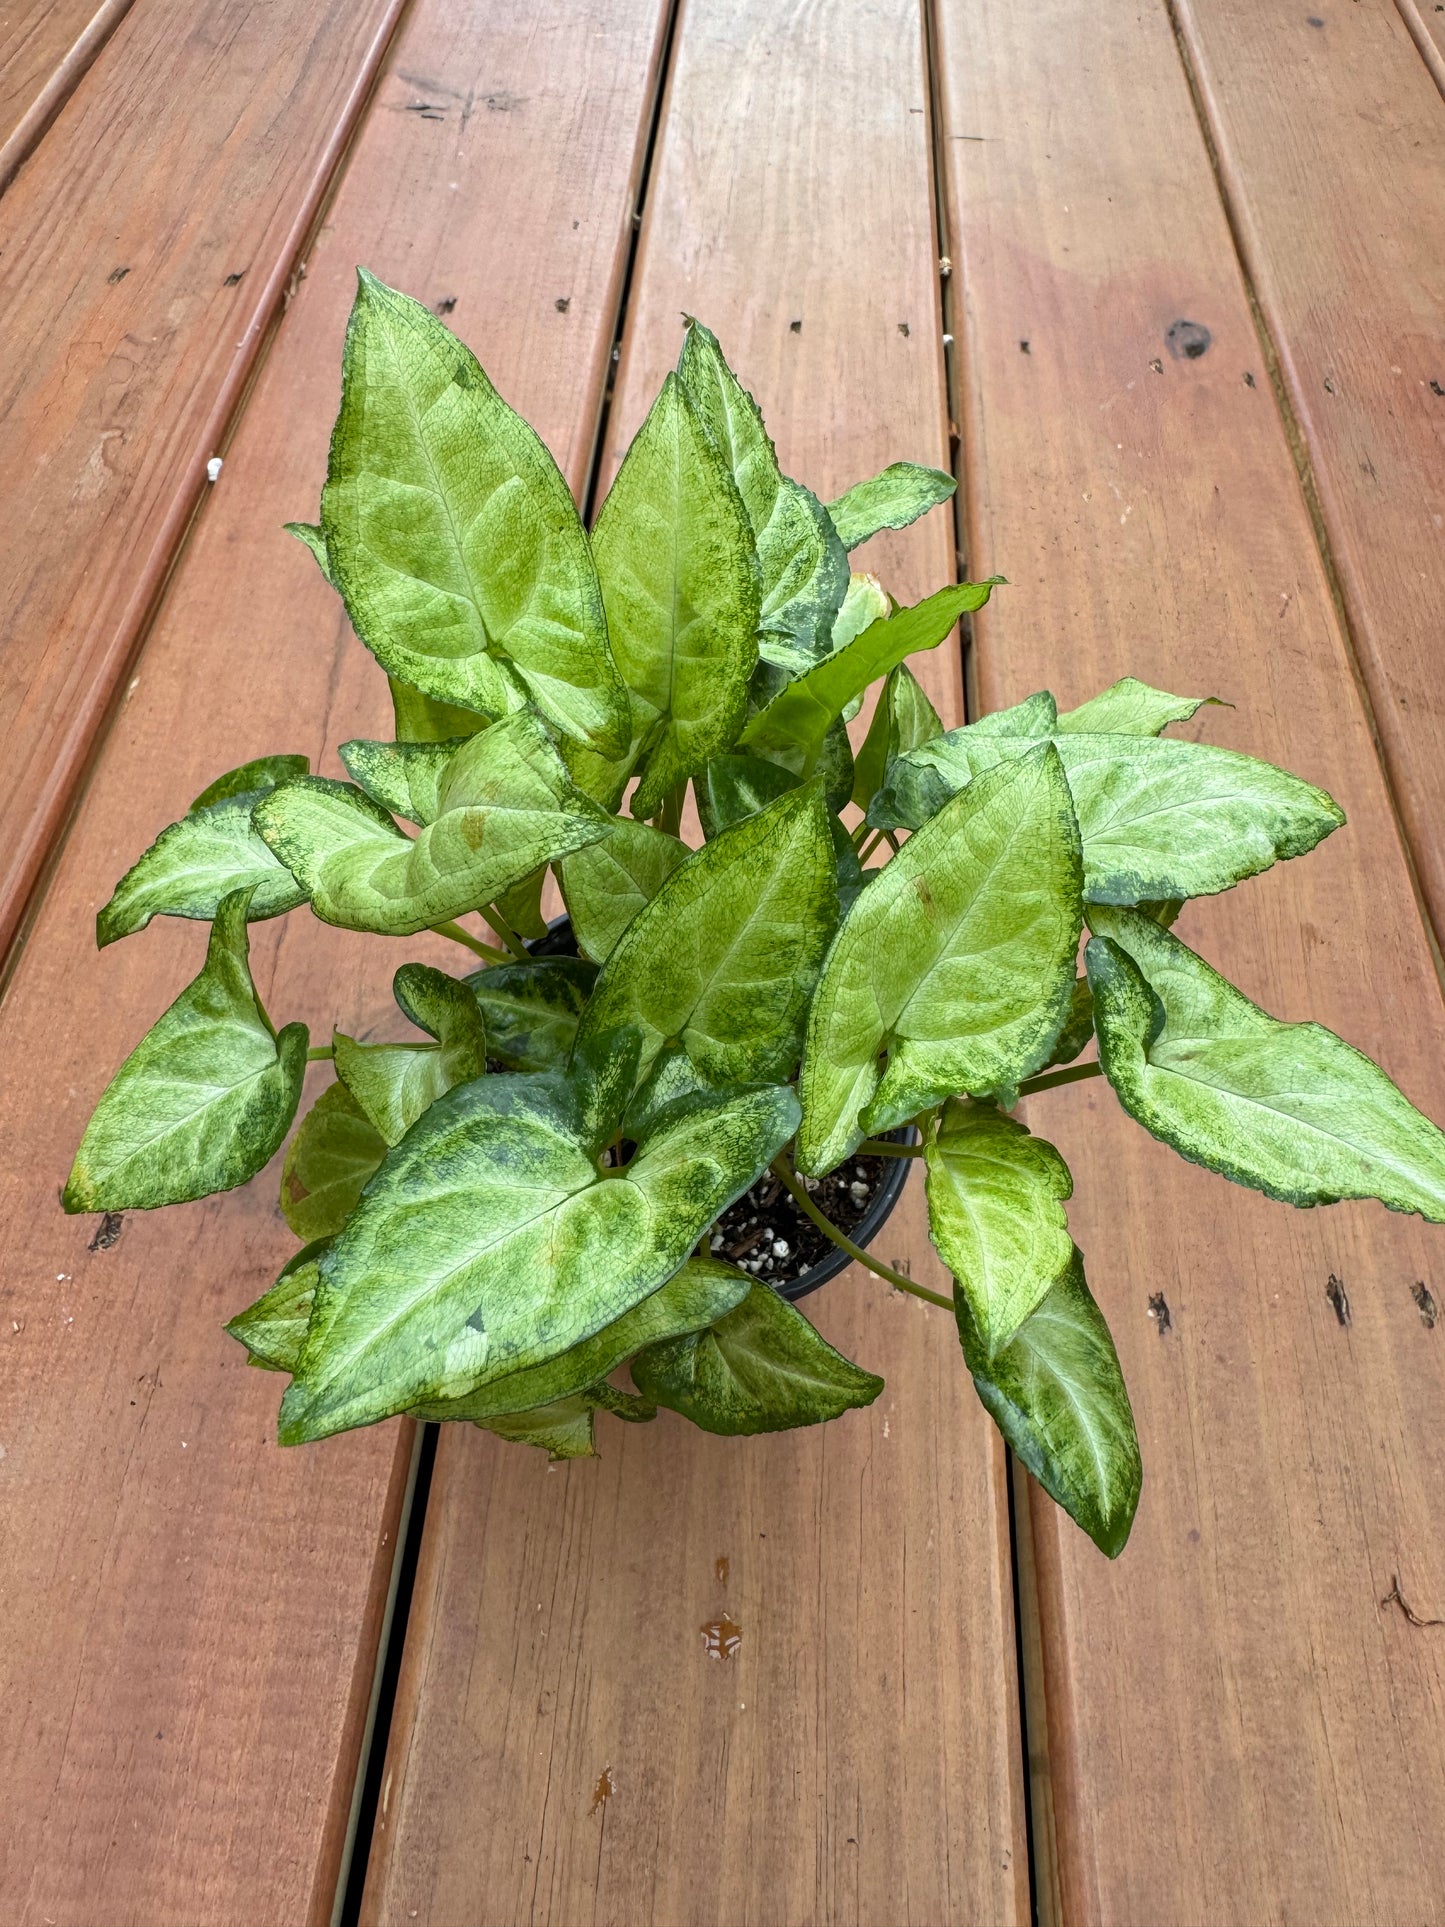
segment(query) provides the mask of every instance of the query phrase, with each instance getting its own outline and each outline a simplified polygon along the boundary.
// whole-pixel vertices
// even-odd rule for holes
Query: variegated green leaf
[[[678,376],[737,486],[754,537],[760,570],[759,648],[765,659],[795,673],[806,669],[829,650],[833,625],[850,584],[847,554],[824,507],[809,490],[783,476],[756,403],[728,367],[715,337],[702,324],[689,320]]]
[[[1070,1172],[1056,1149],[992,1106],[953,1101],[946,1106],[936,1131],[926,1139],[927,1199],[932,1240],[965,1297],[985,1355],[992,1359],[1008,1342],[1069,1267],[1074,1250],[1063,1205],[1073,1192]]]
[[[571,1052],[580,1016],[598,976],[597,965],[589,959],[545,956],[531,961],[493,966],[474,973],[467,979],[485,1019],[488,1054],[510,1070],[521,1072],[551,1070],[565,1064]]]
[[[225,1329],[247,1348],[252,1365],[293,1373],[303,1345],[317,1285],[319,1260],[330,1240],[323,1238],[309,1242],[288,1261],[274,1284],[259,1300],[228,1322]]]
[[[654,898],[664,882],[688,855],[687,846],[674,836],[629,817],[617,817],[605,838],[565,857],[558,869],[562,892],[581,951],[598,962],[604,961],[637,914]]]
[[[265,842],[306,888],[317,916],[341,927],[407,935],[481,907],[544,862],[601,837],[608,829],[608,816],[571,784],[559,756],[534,716],[520,711],[465,741],[447,763],[438,785],[436,817],[414,840],[406,838],[387,813],[348,785],[310,777],[262,799],[252,817]]]
[[[641,775],[632,813],[650,817],[674,788],[735,739],[744,717],[749,677],[757,658],[758,564],[749,524],[736,486],[676,375],[670,375],[623,462],[597,518],[593,543],[614,655],[631,697],[634,753]]]
[[[578,1037],[635,1024],[643,1036],[641,1070],[644,1074],[665,1044],[680,1043],[706,1081],[716,1087],[788,1078],[796,1061],[808,1000],[837,917],[836,868],[828,817],[816,782],[788,794],[724,831],[676,868],[649,905],[639,912],[607,959],[582,1021]]]
[[[601,1381],[641,1348],[703,1329],[725,1315],[747,1295],[751,1282],[747,1274],[716,1259],[689,1259],[672,1278],[598,1333],[544,1364],[510,1374],[462,1398],[419,1406],[414,1416],[429,1420],[461,1419],[479,1422],[504,1413],[520,1413],[578,1393]]]
[[[499,1415],[475,1421],[481,1429],[490,1431],[510,1442],[529,1444],[546,1450],[553,1462],[596,1456],[594,1426],[596,1412],[605,1410],[630,1422],[647,1422],[656,1416],[656,1407],[616,1390],[602,1381],[573,1396],[517,1414]]]
[[[1211,745],[1144,736],[1064,733],[1052,736],[1066,772],[1083,839],[1086,900],[1097,903],[1132,904],[1148,899],[1185,898],[1218,893],[1288,857],[1306,853],[1345,820],[1329,795],[1268,763]],[[1031,740],[987,733],[975,725],[950,732],[899,757],[869,809],[870,823],[913,827],[984,771],[1032,752]]]
[[[890,672],[880,695],[863,745],[855,760],[852,800],[865,811],[884,779],[889,766],[898,756],[944,733],[942,723],[930,700],[906,664],[899,664]]]
[[[490,1076],[459,1087],[437,1102],[389,1155],[341,1235],[322,1260],[320,1285],[305,1348],[282,1408],[281,1441],[294,1444],[436,1401],[464,1397],[506,1376],[553,1360],[620,1318],[676,1273],[710,1223],[758,1176],[796,1127],[797,1100],[786,1086],[700,1099],[673,1108],[624,1170],[599,1169],[599,1153],[612,1135],[612,1123],[571,1078]]]
[[[361,1043],[337,1030],[334,1045],[336,1074],[388,1146],[395,1144],[436,1099],[455,1086],[485,1073],[487,1050],[483,1016],[470,987],[424,964],[403,965],[394,979],[394,993],[405,1012],[436,1041],[429,1043]]]
[[[448,765],[467,737],[416,742],[399,740],[392,743],[359,739],[340,744],[338,755],[354,783],[381,808],[424,827],[434,822],[440,811],[440,787]]]
[[[393,675],[388,680],[392,700],[397,742],[407,743],[434,743],[469,736],[488,726],[491,716],[463,707],[439,701]],[[519,693],[513,707],[523,706]],[[563,743],[570,743],[572,738],[562,737]]]
[[[913,653],[936,647],[951,633],[961,615],[984,605],[998,577],[982,584],[963,584],[940,591],[918,604],[874,622],[854,640],[790,684],[750,718],[739,739],[740,746],[767,755],[801,752],[804,771],[810,770],[822,748],[825,735],[851,700]]]
[[[257,998],[249,970],[247,920],[250,890],[227,894],[217,909],[204,967],[136,1047],[100,1098],[82,1140],[61,1199],[66,1211],[120,1211],[192,1200],[234,1188],[255,1175],[277,1150],[295,1114],[305,1070],[308,1032],[299,1022],[275,1034]]]
[[[340,1231],[364,1187],[381,1163],[388,1145],[344,1084],[337,1082],[327,1086],[305,1116],[286,1154],[280,1186],[280,1208],[294,1234],[307,1241],[328,1239]]]
[[[1075,710],[1058,715],[1057,728],[1061,733],[1119,734],[1156,736],[1171,723],[1190,719],[1203,705],[1220,705],[1220,699],[1214,697],[1192,698],[1175,696],[1127,676]]]
[[[146,927],[155,914],[175,915],[195,920],[213,920],[222,899],[236,890],[250,890],[248,916],[253,922],[285,913],[307,900],[305,890],[270,851],[251,825],[252,805],[266,793],[306,775],[310,766],[305,756],[275,756],[254,760],[218,779],[198,798],[184,818],[166,828],[119,882],[112,897],[97,915],[97,941],[99,948]]]
[[[964,1354],[979,1396],[1021,1462],[1109,1558],[1118,1557],[1129,1535],[1141,1490],[1142,1471],[1134,1420],[1110,1332],[1085,1283],[1081,1256],[1075,1250],[1070,1267],[1004,1349],[990,1359],[972,1324],[966,1296],[956,1292],[955,1302]]]
[[[1391,1208],[1445,1223],[1445,1134],[1413,1107],[1377,1065],[1317,1023],[1281,1023],[1243,996],[1182,943],[1149,919],[1124,911],[1090,911],[1095,936],[1085,950],[1104,1070],[1126,1110],[1155,1135],[1192,1161],[1284,1202],[1305,1206],[1352,1198],[1378,1198]]]
[[[868,882],[830,950],[809,1018],[801,1084],[805,1118],[797,1156],[801,1170],[819,1175],[843,1160],[867,1132],[887,1129],[953,1093],[1005,1090],[1046,1062],[1070,1006],[1081,917],[1078,833],[1057,752],[1045,743],[1019,763],[1007,765],[956,797]]]
[[[955,480],[943,471],[899,461],[866,481],[858,483],[829,505],[829,513],[844,547],[851,551],[883,529],[903,529],[954,494]]]
[[[587,540],[565,481],[536,433],[502,401],[473,355],[426,308],[361,271],[344,350],[342,405],[333,435],[321,520],[331,572],[359,636],[392,674],[442,702],[500,717],[512,706],[519,687],[558,729],[607,753],[620,753],[627,739],[626,699],[609,654],[603,606]]]
[[[754,1283],[740,1304],[707,1329],[652,1345],[634,1358],[629,1370],[638,1389],[654,1403],[676,1411],[706,1431],[729,1436],[756,1434],[823,1422],[872,1403],[884,1387],[884,1380],[852,1364],[822,1338],[803,1315],[764,1284]]]

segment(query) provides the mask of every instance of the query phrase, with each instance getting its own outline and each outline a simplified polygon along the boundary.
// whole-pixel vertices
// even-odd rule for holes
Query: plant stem
[[[307,1050],[307,1062],[328,1061],[334,1059],[334,1046],[316,1046]]]
[[[785,1154],[780,1154],[771,1167],[804,1215],[833,1243],[858,1263],[906,1293],[950,1311],[954,1308],[951,1300],[915,1283],[901,1273],[875,1259],[865,1250],[856,1244],[822,1214],[789,1167]]]
[[[881,1140],[865,1139],[857,1146],[857,1153],[902,1158],[917,1158],[923,1156],[924,1152],[922,1146],[903,1145]]]
[[[482,913],[517,961],[529,961],[529,953],[520,937],[500,914],[494,902]]]
[[[858,854],[860,864],[864,862],[876,849],[884,839],[886,833],[881,830],[875,830],[871,837],[867,839],[866,846],[859,849]]]
[[[657,826],[666,833],[676,836],[679,830],[686,785],[685,780],[664,798],[657,821]]]
[[[433,933],[446,937],[465,946],[475,954],[492,963],[506,963],[513,960],[505,952],[497,949],[474,937],[455,922],[445,922],[431,927]]]
[[[1074,1066],[1027,1080],[1018,1087],[1020,1097],[1058,1086],[1098,1076],[1102,1073],[1102,1066],[1096,1059],[1082,1065]]]

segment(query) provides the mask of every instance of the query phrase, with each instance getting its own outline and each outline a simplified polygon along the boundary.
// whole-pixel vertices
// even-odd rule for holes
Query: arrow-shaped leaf
[[[907,462],[896,462],[872,478],[854,485],[844,495],[828,505],[830,517],[845,548],[851,551],[883,529],[903,529],[952,496],[956,487],[953,477],[941,471]]]
[[[801,751],[804,770],[809,770],[821,750],[825,734],[851,701],[910,655],[937,646],[950,634],[962,614],[982,607],[999,577],[984,583],[958,585],[940,591],[920,603],[872,623],[852,641],[787,686],[749,720],[739,739],[739,746],[765,754]]]
[[[555,1074],[529,1077],[489,1076],[459,1087],[438,1101],[389,1155],[321,1265],[321,1281],[304,1352],[282,1408],[281,1441],[294,1444],[374,1421],[414,1406],[469,1395],[503,1377],[554,1359],[619,1318],[676,1273],[713,1219],[752,1183],[793,1132],[799,1112],[787,1086],[695,1099],[673,1107],[623,1170],[599,1169],[599,1153],[610,1135],[573,1081]]]
[[[1225,706],[1215,697],[1193,698],[1175,696],[1127,676],[1076,709],[1057,716],[1057,730],[1062,733],[1125,734],[1155,737],[1171,723],[1190,719],[1204,705]]]
[[[363,1044],[338,1031],[333,1042],[338,1076],[387,1145],[394,1145],[435,1100],[457,1085],[485,1073],[487,1050],[483,1016],[470,987],[424,964],[403,965],[394,978],[394,994],[406,1014],[437,1041],[426,1044],[387,1043]]]
[[[239,889],[221,900],[211,934],[205,967],[140,1042],[102,1095],[85,1132],[62,1199],[66,1211],[116,1211],[188,1201],[234,1188],[254,1176],[277,1150],[295,1114],[305,1069],[308,1032],[299,1022],[274,1033],[256,996],[249,969],[246,921],[251,891]]]
[[[676,837],[630,817],[616,817],[606,837],[566,856],[559,867],[559,881],[580,949],[598,962],[604,961],[634,918],[655,896],[667,878],[688,855],[687,846]]]
[[[667,794],[736,737],[745,712],[747,684],[757,657],[758,567],[751,531],[737,488],[676,375],[670,375],[626,456],[597,518],[593,544],[615,659],[632,698],[632,742],[642,770],[633,815],[651,816]]]
[[[390,673],[441,702],[499,717],[513,707],[519,687],[560,730],[607,753],[619,753],[627,743],[627,701],[609,655],[605,614],[587,540],[565,479],[536,433],[502,401],[473,355],[427,309],[361,270],[344,349],[342,403],[333,435],[321,519],[329,567],[357,633]]]
[[[1052,739],[1063,762],[1083,838],[1086,900],[1118,904],[1215,894],[1289,857],[1305,854],[1344,821],[1343,813],[1326,793],[1268,763],[1211,745],[1137,735],[1056,733]],[[985,733],[977,724],[950,732],[899,757],[869,809],[869,821],[883,827],[924,823],[945,796],[955,794],[984,771],[1029,754],[1035,744],[1026,738]]]
[[[867,1131],[887,1129],[952,1093],[986,1094],[1015,1084],[1046,1060],[1070,1006],[1081,917],[1078,833],[1058,755],[1047,743],[978,782],[952,801],[866,884],[829,952],[809,1020],[800,1090],[805,1112],[797,1160],[803,1171],[821,1175],[850,1153]]]
[[[1157,922],[1126,911],[1090,911],[1095,936],[1085,950],[1103,1067],[1124,1108],[1148,1130],[1192,1161],[1283,1201],[1302,1206],[1369,1197],[1435,1222],[1445,1222],[1445,1134],[1414,1108],[1378,1066],[1318,1023],[1283,1023],[1262,1011]]]
[[[855,1366],[823,1339],[805,1317],[768,1287],[754,1282],[743,1301],[708,1329],[653,1345],[633,1359],[630,1370],[636,1387],[652,1402],[676,1411],[706,1431],[729,1436],[757,1434],[822,1422],[871,1403],[883,1389],[884,1380]]]
[[[495,966],[476,972],[467,979],[485,1019],[488,1054],[510,1070],[525,1072],[552,1070],[565,1063],[571,1052],[580,1017],[597,978],[597,965],[586,958],[544,957],[525,962]]]
[[[337,1082],[327,1086],[305,1116],[286,1154],[280,1188],[281,1211],[295,1235],[309,1241],[328,1239],[341,1230],[365,1185],[382,1161],[388,1145],[344,1084]]]
[[[979,1396],[1013,1451],[1049,1494],[1109,1557],[1117,1557],[1127,1540],[1139,1499],[1142,1471],[1134,1421],[1110,1332],[1085,1283],[1081,1256],[1075,1250],[1071,1266],[1005,1348],[990,1360],[972,1324],[966,1296],[956,1292],[955,1302],[963,1350]]]
[[[644,1074],[665,1044],[680,1044],[706,1082],[716,1087],[787,1078],[796,1062],[807,1006],[837,916],[836,867],[829,821],[817,783],[790,792],[721,833],[676,868],[649,905],[639,912],[607,959],[583,1019],[578,1040],[614,1028],[636,1024],[643,1036],[641,1070]]]
[[[608,816],[571,784],[560,758],[534,716],[520,711],[463,742],[447,763],[438,784],[436,817],[414,840],[406,838],[387,813],[350,785],[308,777],[260,800],[252,818],[269,847],[308,890],[316,914],[329,924],[392,935],[411,934],[484,905],[541,864],[601,837],[608,829]]]
[[[709,329],[689,320],[677,375],[738,489],[753,534],[760,571],[759,649],[764,659],[797,674],[828,652],[834,622],[850,584],[847,554],[824,507],[809,490],[783,476],[756,402],[737,380]]]
[[[927,1196],[931,1237],[965,1298],[985,1354],[992,1359],[1009,1341],[1072,1263],[1073,1247],[1063,1206],[1072,1193],[1072,1178],[1057,1149],[990,1105],[949,1102],[935,1134],[926,1143]]]
[[[212,921],[223,898],[235,890],[250,890],[248,916],[253,922],[282,914],[305,901],[305,891],[266,846],[251,824],[251,808],[262,796],[307,774],[310,765],[304,756],[274,756],[254,760],[216,780],[197,799],[186,816],[168,827],[123,877],[96,919],[99,948],[144,928],[157,913]]]

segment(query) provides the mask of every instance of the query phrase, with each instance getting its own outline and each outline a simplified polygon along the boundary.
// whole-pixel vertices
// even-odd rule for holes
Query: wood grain
[[[127,11],[130,0],[68,0],[11,0],[0,13],[0,193],[29,154]]]
[[[391,1528],[408,1460],[407,1429],[396,1423],[297,1452],[273,1443],[280,1379],[249,1369],[220,1323],[264,1288],[294,1245],[275,1211],[275,1171],[241,1194],[153,1215],[129,1215],[112,1250],[87,1251],[97,1221],[63,1219],[55,1197],[91,1104],[123,1054],[200,964],[205,929],[167,920],[95,957],[91,920],[124,867],[214,774],[264,750],[304,749],[335,774],[337,741],[387,729],[386,683],[283,520],[314,513],[338,394],[341,339],[359,260],[450,314],[581,484],[589,462],[630,227],[631,187],[661,18],[656,4],[416,0],[296,298],[286,314],[104,749],[0,1016],[6,1095],[0,1173],[0,1620],[0,1782],[7,1790],[0,1873],[6,1921],[263,1924],[329,1919],[392,1553]],[[325,929],[302,916],[253,928],[256,979],[275,1017],[401,1035],[388,990],[394,966],[414,954],[454,967],[455,950],[433,938],[399,948]]]
[[[1281,375],[1307,450],[1335,569],[1395,794],[1438,938],[1445,937],[1445,756],[1445,683],[1439,667],[1440,614],[1445,588],[1445,102],[1393,0],[1371,0],[1312,13],[1288,0],[1180,0],[1178,15],[1248,272],[1277,348]]]
[[[44,152],[0,201],[0,334],[8,348],[0,385],[0,494],[11,507],[0,535],[0,729],[13,758],[0,810],[0,960],[16,933],[206,481],[207,458],[224,451],[227,429],[376,73],[404,0],[305,0],[291,7],[257,7],[240,0],[155,0],[129,12],[54,124]]]
[[[1124,1118],[1103,1086],[1089,1083],[1032,1102],[1029,1122],[1057,1141],[1077,1175],[1071,1221],[1117,1341],[1139,1421],[1146,1483],[1131,1545],[1111,1566],[1037,1493],[1032,1508],[1042,1674],[1040,1827],[1052,1811],[1054,1838],[1039,1889],[1065,1921],[1359,1921],[1440,1920],[1438,1839],[1445,1820],[1445,1644],[1381,1603],[1395,1574],[1418,1611],[1440,1613],[1445,1595],[1440,1412],[1445,1352],[1411,1297],[1416,1282],[1445,1291],[1445,1233],[1364,1205],[1294,1213],[1184,1164]],[[1164,687],[1225,695],[1239,706],[1201,717],[1208,737],[1270,756],[1329,787],[1351,822],[1315,854],[1184,913],[1180,933],[1279,1016],[1318,1018],[1381,1059],[1414,1100],[1445,1116],[1439,992],[1353,676],[1265,370],[1206,151],[1164,9],[942,2],[939,15],[952,254],[962,282],[961,360],[971,553],[1012,580],[977,623],[977,682],[989,709],[1046,685],[1071,704],[1127,671]],[[1173,359],[1165,333],[1180,318],[1211,330],[1204,356]],[[1331,1274],[1345,1282],[1353,1322],[1342,1328],[1326,1294]],[[1366,166],[1370,133],[1338,125],[1335,137]],[[1168,1332],[1148,1312],[1152,1293],[1167,1299]]]
[[[949,1320],[854,1270],[807,1303],[828,1338],[889,1381],[877,1405],[819,1430],[725,1443],[664,1416],[643,1429],[603,1423],[600,1461],[553,1471],[462,1427],[443,1428],[386,1769],[364,1919],[731,1927],[760,1923],[1021,1921],[1028,1914],[1003,1455],[969,1387]],[[705,319],[761,402],[785,467],[828,496],[896,457],[948,460],[920,17],[908,0],[794,9],[690,0],[683,9],[603,460],[609,475],[680,347],[683,311]],[[953,579],[953,527],[939,513],[869,557],[902,598]],[[938,1283],[916,1183],[878,1244]],[[916,664],[950,722],[962,718],[958,656],[951,648]],[[710,1659],[700,1629],[725,1608],[743,1629],[735,1658]]]

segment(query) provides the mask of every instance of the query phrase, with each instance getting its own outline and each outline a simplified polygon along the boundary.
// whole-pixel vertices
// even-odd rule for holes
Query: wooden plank
[[[0,732],[15,757],[0,809],[0,960],[14,937],[206,480],[206,460],[224,449],[226,430],[367,95],[404,0],[311,0],[286,8],[255,8],[230,0],[156,0],[129,13],[60,116],[37,164],[23,171],[0,203],[0,333],[8,347],[0,389],[0,494],[12,506],[0,537]]]
[[[313,563],[279,524],[315,511],[338,390],[341,339],[359,260],[451,313],[580,482],[588,465],[630,230],[630,185],[660,19],[654,4],[416,0],[300,291],[280,329],[103,753],[0,1016],[7,1105],[0,1183],[0,1536],[0,1783],[7,1789],[0,1869],[7,1921],[282,1923],[329,1919],[392,1552],[391,1532],[408,1455],[407,1428],[390,1424],[300,1452],[273,1443],[279,1380],[249,1369],[220,1322],[256,1295],[293,1246],[274,1209],[275,1172],[244,1193],[160,1214],[128,1216],[114,1249],[90,1252],[95,1222],[62,1219],[55,1194],[93,1100],[118,1060],[199,964],[205,930],[167,921],[94,957],[90,920],[133,855],[213,774],[265,749],[304,749],[335,773],[334,744],[388,725],[385,679],[350,635]],[[402,953],[295,918],[253,928],[253,958],[267,1007],[326,1036],[333,1018],[359,1030],[387,1020],[390,972],[401,956],[455,951],[431,938]]]
[[[1186,1165],[1124,1118],[1103,1085],[1088,1083],[1031,1102],[1029,1122],[1057,1141],[1077,1175],[1071,1222],[1119,1345],[1147,1467],[1132,1544],[1110,1565],[1045,1501],[1031,1507],[1043,1668],[1027,1685],[1031,1710],[1046,1701],[1036,1828],[1055,1818],[1040,1890],[1067,1922],[1439,1919],[1439,1834],[1445,1822],[1445,1645],[1386,1605],[1394,1573],[1421,1614],[1445,1612],[1440,1410],[1445,1352],[1411,1297],[1416,1281],[1445,1288],[1441,1232],[1363,1205],[1297,1214]],[[944,0],[939,13],[952,253],[961,282],[960,360],[972,558],[1011,577],[976,628],[977,684],[990,710],[1047,684],[1070,704],[1129,671],[1161,686],[1230,697],[1201,732],[1319,779],[1346,805],[1351,823],[1317,852],[1185,914],[1180,932],[1273,1012],[1326,1022],[1375,1055],[1434,1116],[1444,1115],[1439,993],[1348,659],[1259,351],[1232,245],[1164,8]],[[1198,359],[1170,357],[1166,330],[1180,318],[1206,325],[1213,343]],[[1345,1282],[1354,1322],[1342,1329],[1325,1293],[1332,1274]],[[1150,1294],[1165,1295],[1170,1328],[1150,1316]]]
[[[28,0],[17,2],[0,11],[0,193],[29,154],[127,11],[132,0],[82,0]]]
[[[736,1923],[1018,1921],[1028,1916],[1004,1469],[944,1316],[852,1271],[807,1304],[829,1339],[889,1380],[878,1405],[817,1431],[724,1443],[671,1420],[605,1431],[602,1461],[552,1471],[481,1434],[442,1429],[362,1918],[731,1927]],[[898,456],[947,461],[920,17],[910,0],[792,9],[692,0],[683,8],[603,464],[610,473],[679,347],[682,311],[707,319],[762,403],[785,465],[827,495]],[[937,514],[872,558],[900,597],[919,595],[954,576],[952,525]],[[915,1183],[879,1247],[939,1283]],[[951,722],[962,715],[958,655],[943,650],[920,666]],[[699,1632],[725,1608],[743,1629],[735,1659],[709,1659]]]
[[[1374,0],[1311,13],[1284,0],[1182,0],[1177,13],[1248,272],[1278,352],[1280,373],[1306,446],[1340,589],[1403,823],[1438,938],[1445,935],[1445,683],[1438,670],[1439,615],[1445,593],[1445,178],[1445,104],[1393,0]]]

